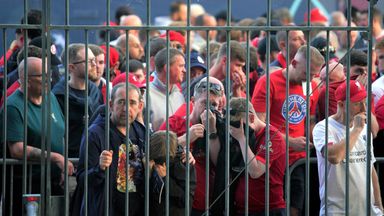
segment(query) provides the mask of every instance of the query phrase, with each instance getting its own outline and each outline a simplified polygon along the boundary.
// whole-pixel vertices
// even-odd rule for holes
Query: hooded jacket
[[[107,144],[105,141],[105,118],[99,115],[89,129],[88,138],[88,215],[105,215],[105,182],[106,172],[100,169],[99,162],[99,157],[102,151],[107,149]],[[120,215],[124,214],[125,193],[120,192],[118,184],[119,160],[119,150],[123,144],[125,147],[126,138],[115,126],[112,122],[110,122],[109,139],[109,149],[113,151],[112,162],[111,166],[109,168],[109,215]],[[135,152],[135,159],[131,159],[131,152],[129,152],[130,161],[130,167],[133,167],[135,173],[133,177],[135,192],[129,192],[129,215],[141,215],[144,213],[143,204],[144,178],[143,165],[141,162],[143,155],[142,147],[137,147],[139,151]],[[78,185],[84,185],[86,172],[85,169],[85,138],[83,135],[80,151],[80,156],[77,177]],[[83,215],[85,205],[83,197],[80,215]],[[127,185],[130,187],[128,182]]]

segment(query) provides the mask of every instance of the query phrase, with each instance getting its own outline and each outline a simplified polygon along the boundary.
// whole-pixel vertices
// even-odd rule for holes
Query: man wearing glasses
[[[43,74],[42,59],[35,57],[26,57],[28,77],[24,77],[25,68],[23,59],[18,66],[20,86],[8,99],[7,110],[7,144],[9,152],[11,158],[22,160],[24,148],[24,124],[27,124],[26,157],[28,161],[40,161],[42,153],[41,147],[43,136],[48,133],[51,134],[50,140],[45,139],[45,145],[51,147],[50,159],[52,168],[51,173],[51,183],[52,195],[56,195],[63,194],[63,184],[64,164],[65,158],[63,157],[64,149],[63,138],[65,133],[64,124],[64,117],[62,113],[58,102],[52,93],[46,93],[50,100],[50,112],[47,116],[50,127],[46,132],[41,129],[44,123],[42,119],[44,107],[48,101],[47,99],[43,100],[43,88],[46,88],[48,82],[43,83]],[[21,190],[22,178],[18,175],[16,170],[15,185],[13,195],[14,197],[12,201],[15,207],[13,211],[15,215],[21,215],[20,209],[22,192]],[[31,182],[32,184],[30,189],[32,193],[40,193],[40,165],[32,170]],[[73,170],[73,164],[68,160],[68,174],[72,176]],[[27,100],[27,116],[24,116],[24,96]],[[4,108],[0,111],[1,119],[4,117]],[[27,88],[27,94],[23,89]]]
[[[68,61],[68,71],[70,76],[70,80],[68,80],[69,94],[68,96],[69,100],[69,157],[78,157],[81,138],[85,125],[85,104],[88,96],[88,116],[92,116],[93,113],[99,105],[103,104],[103,99],[102,95],[92,80],[97,79],[95,58],[93,53],[88,48],[88,60],[85,59],[85,44],[71,44],[68,48],[68,53],[69,57],[67,60],[63,54],[62,58],[63,62]],[[54,88],[52,91],[56,96],[60,104],[63,113],[65,113],[65,94],[66,80],[62,79]],[[88,91],[86,94],[86,80],[89,79],[88,86]],[[86,67],[88,70],[88,78],[86,75]]]

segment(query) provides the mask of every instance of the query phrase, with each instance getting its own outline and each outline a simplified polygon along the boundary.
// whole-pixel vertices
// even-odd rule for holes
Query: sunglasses
[[[334,54],[336,51],[336,50],[333,46],[329,46],[329,52],[330,54]],[[323,47],[325,48],[319,49],[319,52],[322,54],[326,54],[327,50],[327,47]]]
[[[223,90],[221,85],[209,82],[209,86],[207,86],[207,82],[200,82],[200,83],[198,87],[199,88],[206,89],[210,88],[208,89],[218,94],[222,94],[221,93]]]

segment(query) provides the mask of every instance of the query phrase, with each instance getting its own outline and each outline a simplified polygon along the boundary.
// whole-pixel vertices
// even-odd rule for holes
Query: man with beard
[[[69,58],[65,60],[64,51],[62,58],[63,62],[68,61],[68,69],[70,76],[70,80],[68,81],[69,93],[69,108],[68,113],[65,113],[65,88],[67,84],[65,78],[59,81],[52,90],[56,96],[63,112],[65,115],[69,115],[69,157],[78,157],[81,138],[85,125],[85,119],[92,115],[99,105],[103,104],[103,99],[102,95],[95,84],[92,82],[97,79],[95,58],[91,50],[88,48],[88,59],[85,59],[85,44],[71,44],[68,48],[68,54]],[[88,96],[88,116],[84,116],[85,103]],[[86,79],[89,79],[88,86],[88,92],[85,91],[86,85]],[[88,77],[86,77],[86,64],[88,64]]]

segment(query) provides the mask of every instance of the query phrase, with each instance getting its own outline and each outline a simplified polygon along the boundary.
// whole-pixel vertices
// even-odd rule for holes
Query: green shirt
[[[41,148],[41,144],[42,134],[47,139],[46,135],[50,132],[51,136],[50,140],[51,142],[51,151],[63,154],[64,150],[64,138],[65,130],[64,117],[56,97],[50,92],[51,112],[48,116],[50,120],[50,131],[42,132],[42,113],[43,105],[37,105],[29,101],[28,100],[27,107],[27,145],[32,147]],[[24,113],[24,101],[23,94],[18,88],[12,95],[8,97],[7,110],[7,142],[24,142],[24,124],[25,120]],[[47,103],[47,100],[43,101]]]

